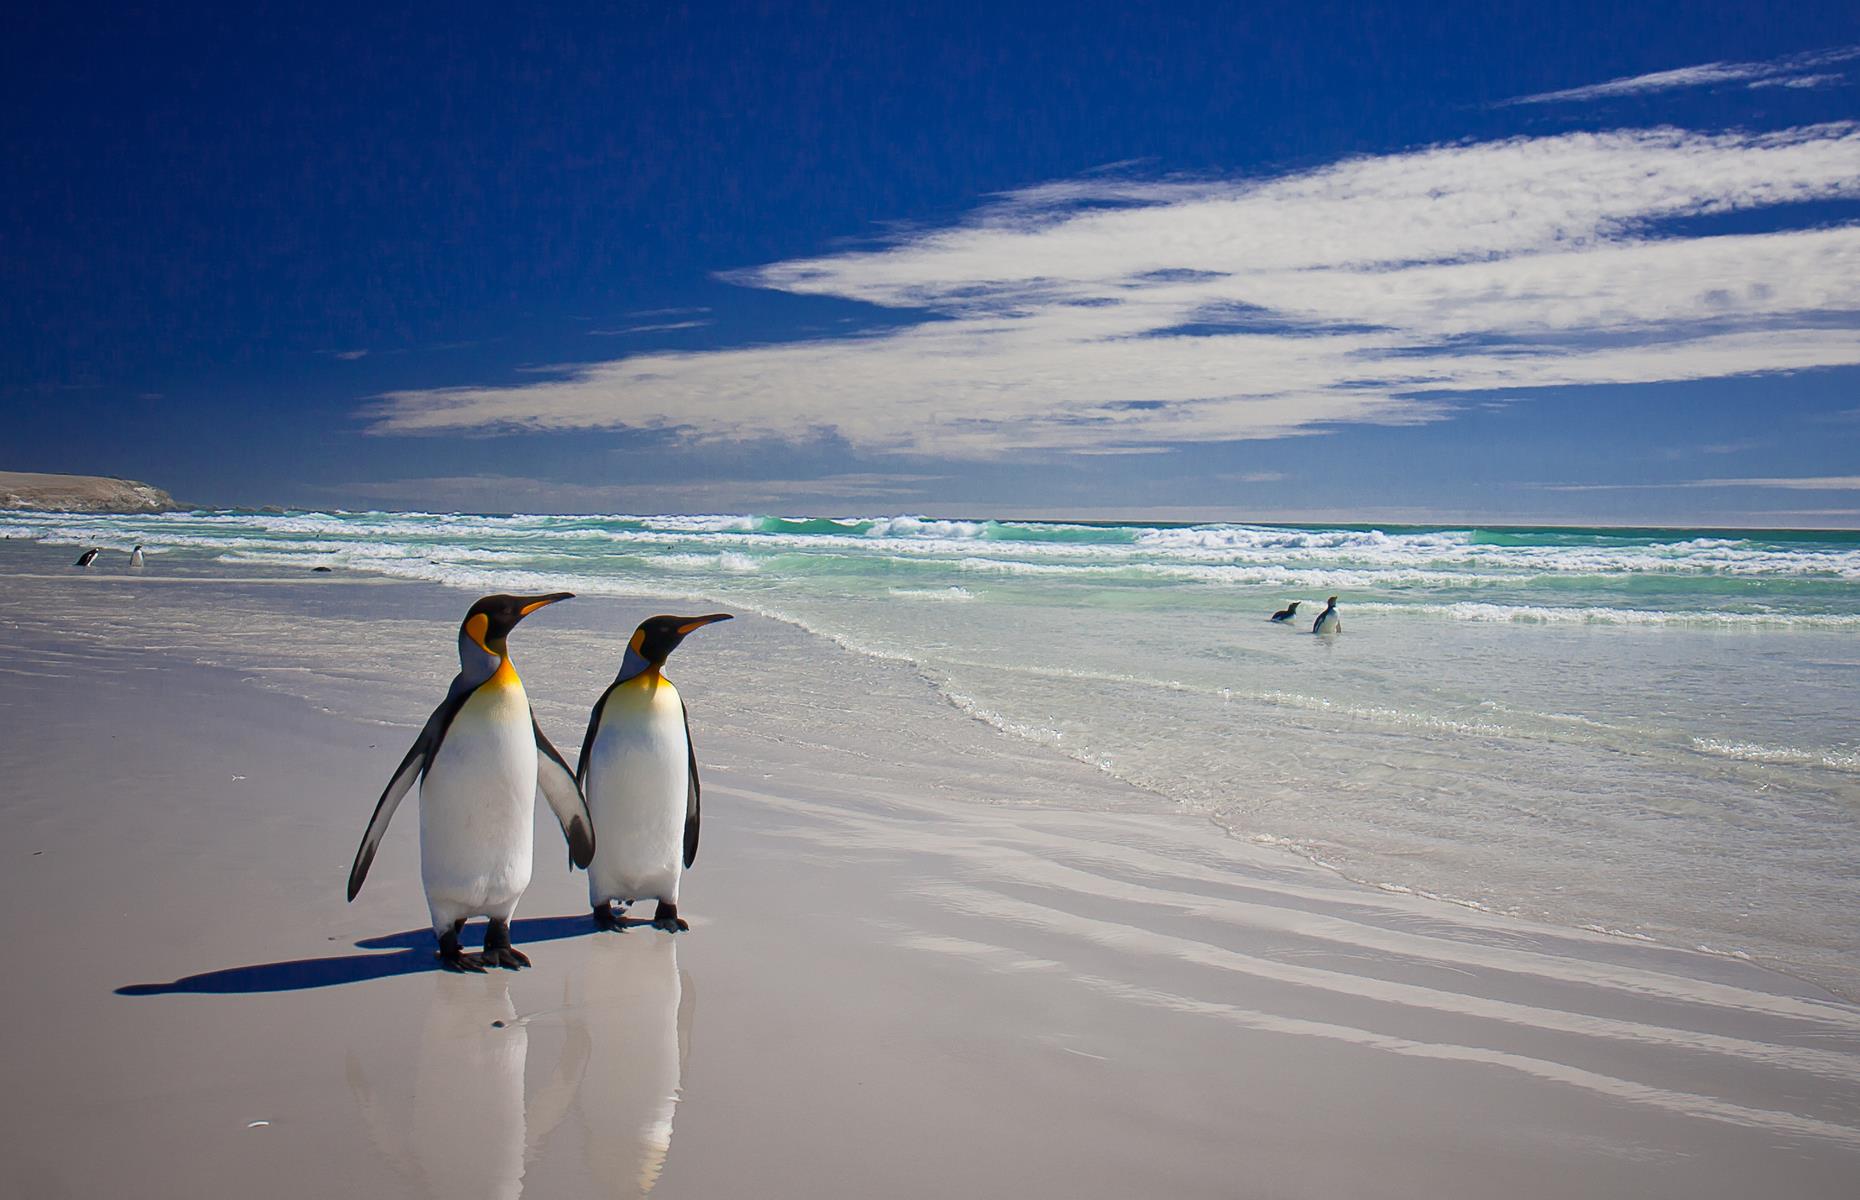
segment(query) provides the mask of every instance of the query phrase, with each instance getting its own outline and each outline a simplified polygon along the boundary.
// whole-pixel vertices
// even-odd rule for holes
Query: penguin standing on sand
[[[1336,611],[1337,597],[1332,595],[1328,599],[1326,608],[1315,620],[1312,630],[1313,634],[1326,635],[1341,633],[1341,622]]]
[[[137,544],[131,552],[128,565],[130,570],[142,570],[146,564],[142,545]]]
[[[630,903],[649,897],[659,901],[652,925],[672,933],[689,927],[676,913],[682,872],[695,861],[699,833],[700,789],[687,712],[676,688],[660,672],[667,658],[687,635],[705,625],[732,618],[721,613],[697,617],[655,616],[642,623],[632,635],[616,680],[593,706],[575,774],[586,797],[601,849],[589,871],[590,902],[596,927],[607,930],[622,928],[610,902]]]
[[[1290,602],[1286,608],[1274,613],[1270,618],[1273,623],[1288,623],[1295,617],[1297,608],[1301,602]]]
[[[534,798],[539,787],[566,833],[572,865],[586,867],[594,856],[594,831],[582,795],[564,760],[541,731],[507,651],[506,636],[525,616],[572,596],[571,592],[534,596],[491,595],[470,608],[458,632],[460,671],[384,790],[358,849],[348,883],[348,900],[356,898],[396,808],[416,779],[421,779],[420,825],[421,873],[442,964],[452,970],[482,972],[488,966],[525,967],[530,960],[510,944],[509,921],[531,878]],[[467,918],[482,915],[489,920],[482,956],[462,952],[459,937]]]
[[[94,547],[83,552],[80,557],[73,565],[79,568],[87,568],[93,565],[99,555],[100,551]]]

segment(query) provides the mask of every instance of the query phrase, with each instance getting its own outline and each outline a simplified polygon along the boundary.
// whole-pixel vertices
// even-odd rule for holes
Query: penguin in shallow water
[[[394,811],[416,779],[421,781],[420,822],[421,874],[442,962],[448,969],[481,972],[488,966],[525,967],[530,960],[510,945],[509,922],[531,876],[534,798],[539,787],[563,828],[574,866],[587,867],[595,852],[593,825],[573,774],[537,724],[520,679],[510,661],[505,637],[524,616],[572,596],[571,592],[532,596],[489,595],[472,605],[458,631],[460,671],[384,790],[361,842],[348,880],[348,900],[357,896]],[[482,956],[462,952],[459,937],[467,918],[482,915],[489,920]]]
[[[144,568],[145,562],[143,547],[139,544],[134,547],[130,555],[129,566],[130,570],[140,570]]]
[[[87,568],[93,565],[100,553],[99,549],[93,548],[83,552],[80,557],[73,565],[79,568]]]
[[[1333,596],[1328,598],[1326,609],[1316,618],[1311,632],[1322,635],[1335,634],[1341,632],[1341,622],[1336,611],[1337,597]]]
[[[1282,623],[1288,623],[1295,617],[1297,608],[1301,602],[1290,602],[1286,608],[1274,613],[1270,618],[1271,622]]]
[[[589,870],[590,903],[596,927],[612,931],[622,928],[611,902],[629,903],[649,897],[659,901],[652,925],[672,933],[689,927],[677,912],[682,871],[694,863],[699,837],[700,787],[686,710],[676,688],[660,672],[668,656],[688,634],[705,625],[732,618],[730,613],[695,617],[655,616],[642,623],[632,635],[617,677],[592,708],[575,775],[583,789],[601,848]]]

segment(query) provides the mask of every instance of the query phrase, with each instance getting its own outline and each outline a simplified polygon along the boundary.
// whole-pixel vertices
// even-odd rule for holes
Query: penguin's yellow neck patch
[[[508,656],[502,658],[497,669],[484,686],[489,687],[501,688],[521,685],[521,681]]]
[[[619,685],[612,694],[609,708],[618,720],[621,713],[641,714],[679,711],[681,700],[676,687],[655,668],[649,668]]]
[[[465,622],[464,629],[469,639],[488,653],[492,652],[485,642],[489,625],[488,616],[482,613],[471,615]]]

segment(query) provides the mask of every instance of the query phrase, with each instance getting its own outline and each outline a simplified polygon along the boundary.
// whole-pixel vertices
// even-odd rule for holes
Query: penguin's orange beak
[[[530,599],[519,608],[518,617],[526,617],[539,609],[566,599],[575,598],[573,593],[563,592],[534,597]]]
[[[700,617],[692,618],[677,627],[676,633],[682,637],[705,625],[722,621],[733,619],[733,614],[723,613],[718,613]]]

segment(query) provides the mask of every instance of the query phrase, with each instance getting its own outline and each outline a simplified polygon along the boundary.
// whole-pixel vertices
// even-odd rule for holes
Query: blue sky
[[[620,4],[535,13],[468,4],[407,14],[259,5],[146,14],[72,8],[26,15],[0,54],[7,180],[0,258],[0,467],[138,476],[200,503],[503,510],[721,511],[1860,525],[1860,11],[1849,5],[1142,6]]]

